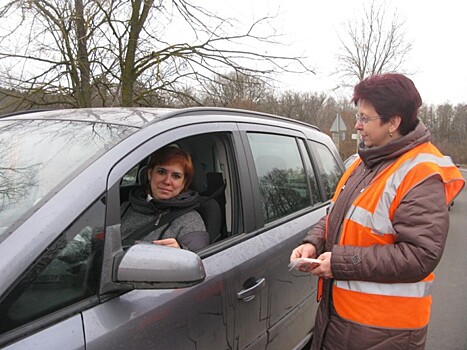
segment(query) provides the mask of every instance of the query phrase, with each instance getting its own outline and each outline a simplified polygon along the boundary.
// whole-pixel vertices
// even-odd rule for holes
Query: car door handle
[[[246,302],[253,300],[260,289],[261,290],[266,285],[266,281],[265,278],[256,279],[250,278],[244,284],[245,289],[243,289],[239,292],[237,294],[237,299],[242,300]]]

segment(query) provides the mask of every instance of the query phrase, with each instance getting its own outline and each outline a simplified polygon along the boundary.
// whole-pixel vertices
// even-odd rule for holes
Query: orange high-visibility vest
[[[440,152],[430,143],[424,143],[407,152],[378,174],[372,182],[355,200],[346,215],[338,244],[364,247],[379,244],[394,244],[396,233],[392,225],[393,216],[404,196],[414,187],[434,174],[439,174],[444,182],[447,205],[451,202],[464,186],[464,181],[460,172],[454,164],[444,158]],[[431,300],[430,290],[434,279],[434,274],[430,273],[425,279],[414,283],[381,283],[361,281],[333,280],[333,300],[335,309],[340,317],[360,324],[377,327],[401,329],[415,329],[424,327],[429,323]],[[341,178],[331,204],[331,210],[349,176],[362,160],[358,158]]]

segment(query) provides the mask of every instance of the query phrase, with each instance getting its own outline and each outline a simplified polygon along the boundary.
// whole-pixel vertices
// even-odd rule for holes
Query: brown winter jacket
[[[345,214],[357,196],[379,172],[390,164],[400,155],[419,144],[430,141],[430,133],[420,121],[414,131],[384,146],[371,148],[359,148],[359,154],[363,161],[350,177],[329,216],[327,241],[324,239],[325,225],[325,217],[313,227],[302,243],[312,243],[317,249],[317,255],[327,251],[332,251],[331,266],[334,279],[345,280],[358,280],[384,283],[403,282],[415,282],[421,280],[434,270],[440,260],[444,248],[449,225],[449,215],[445,200],[444,186],[439,176],[430,177],[411,190],[401,202],[394,215],[393,226],[397,235],[395,244],[363,247],[337,245]],[[342,319],[334,311],[332,297],[332,280],[325,280],[323,298],[319,306],[314,333],[313,349],[374,349],[423,349],[426,338],[426,327],[418,330],[390,330],[359,325]],[[361,258],[361,263],[354,265],[350,258],[358,254]]]

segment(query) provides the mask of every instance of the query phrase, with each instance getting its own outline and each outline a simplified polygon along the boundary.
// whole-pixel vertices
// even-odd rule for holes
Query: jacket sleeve
[[[393,226],[396,232],[395,244],[375,245],[366,247],[344,246],[335,245],[332,250],[331,267],[335,279],[350,280],[358,280],[387,283],[408,282],[416,282],[424,278],[435,269],[441,258],[444,248],[449,227],[449,216],[448,207],[445,203],[445,194],[444,185],[439,176],[435,175],[427,179],[409,191],[396,210],[393,220]]]
[[[203,219],[197,211],[193,210],[183,215],[177,219],[180,224],[177,230],[177,235],[176,239],[182,248],[188,250],[195,251],[201,249],[209,244],[209,234],[206,229]]]
[[[325,238],[326,220],[326,216],[324,216],[313,226],[305,237],[302,241],[302,243],[310,243],[315,246],[316,250],[318,256],[324,252]]]

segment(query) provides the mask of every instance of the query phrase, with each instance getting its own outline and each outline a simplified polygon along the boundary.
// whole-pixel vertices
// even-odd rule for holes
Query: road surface
[[[435,270],[436,277],[433,289],[433,302],[426,346],[426,350],[467,350],[467,188],[464,187],[463,191],[456,199],[450,213],[450,228],[444,253],[440,263]],[[462,169],[463,177],[467,180],[467,169]]]

